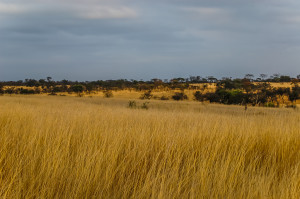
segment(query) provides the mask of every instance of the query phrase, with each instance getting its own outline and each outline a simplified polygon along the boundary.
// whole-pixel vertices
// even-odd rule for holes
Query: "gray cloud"
[[[1,43],[0,54],[0,80],[14,80],[28,78],[42,78],[50,75],[57,79],[87,80],[121,78],[149,79],[153,77],[166,78],[191,75],[240,76],[246,73],[278,73],[293,75],[300,73],[300,33],[300,3],[295,0],[257,0],[244,2],[236,0],[219,1],[215,0],[155,0],[151,1],[133,0],[66,0],[62,1],[54,0],[29,0],[25,2],[20,0],[0,0],[0,39]]]

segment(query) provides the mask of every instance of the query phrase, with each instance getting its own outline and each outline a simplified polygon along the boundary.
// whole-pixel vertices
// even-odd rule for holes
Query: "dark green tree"
[[[77,95],[81,97],[83,92],[85,91],[85,87],[83,85],[79,84],[75,85],[74,85],[70,87],[70,90],[73,92],[77,93]]]
[[[172,100],[173,99],[177,101],[181,100],[185,100],[188,99],[187,95],[182,92],[174,92],[176,93],[172,96]]]

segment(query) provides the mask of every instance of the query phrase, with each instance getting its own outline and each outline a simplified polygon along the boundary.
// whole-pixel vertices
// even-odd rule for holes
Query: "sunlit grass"
[[[250,108],[245,112],[243,108],[238,106],[206,105],[194,102],[151,101],[149,110],[139,109],[131,109],[127,107],[128,99],[104,99],[100,97],[87,98],[50,96],[0,96],[0,198],[7,198],[300,198],[300,110],[284,109]],[[138,104],[143,103],[137,99]]]

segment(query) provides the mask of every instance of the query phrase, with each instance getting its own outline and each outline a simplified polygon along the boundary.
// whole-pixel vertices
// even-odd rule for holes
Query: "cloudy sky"
[[[139,79],[186,77],[192,75],[224,77],[240,77],[247,73],[257,74],[264,73],[272,74],[277,73],[295,76],[300,73],[300,0],[250,0],[246,1],[238,0],[25,0],[0,0],[0,80],[16,80],[28,78],[43,78],[50,75],[56,80],[66,79],[77,80],[118,79],[118,78]]]

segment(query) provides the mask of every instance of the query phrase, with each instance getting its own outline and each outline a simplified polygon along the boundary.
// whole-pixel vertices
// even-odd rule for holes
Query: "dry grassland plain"
[[[249,107],[245,112],[243,107],[205,104],[194,102],[150,101],[149,110],[128,108],[128,99],[115,98],[105,99],[101,97],[41,96],[0,96],[0,198],[165,198],[288,198],[300,198],[300,114],[299,109]],[[139,106],[145,101],[136,100]]]

